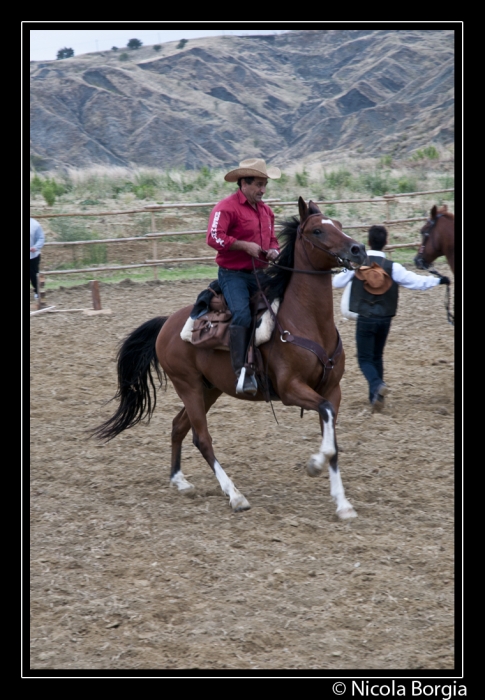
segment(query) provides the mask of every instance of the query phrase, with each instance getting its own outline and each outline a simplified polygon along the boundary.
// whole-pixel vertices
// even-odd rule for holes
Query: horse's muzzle
[[[414,262],[417,268],[421,270],[427,270],[429,267],[429,265],[425,263],[424,259],[420,256],[418,255],[414,257]]]

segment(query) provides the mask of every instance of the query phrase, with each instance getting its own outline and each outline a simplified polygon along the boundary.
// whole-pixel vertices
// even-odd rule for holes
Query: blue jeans
[[[383,370],[383,352],[390,328],[392,317],[385,317],[381,318],[371,317],[364,317],[359,315],[356,325],[356,340],[358,364],[368,383],[369,389],[369,401],[371,401],[380,386],[383,382],[384,371]]]
[[[250,328],[252,319],[250,307],[250,298],[258,289],[257,281],[253,273],[239,270],[230,270],[225,268],[219,267],[218,276],[219,283],[228,306],[233,315],[231,325],[236,325]]]

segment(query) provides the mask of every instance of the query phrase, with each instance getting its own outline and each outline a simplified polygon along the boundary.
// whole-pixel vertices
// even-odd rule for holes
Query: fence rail
[[[175,202],[168,204],[155,204],[147,205],[142,208],[116,211],[39,213],[32,216],[37,219],[42,219],[66,217],[79,217],[120,216],[139,213],[150,213],[152,231],[141,236],[121,238],[101,239],[94,239],[78,241],[46,241],[44,246],[81,246],[111,243],[121,244],[129,242],[153,240],[152,259],[137,264],[88,267],[65,270],[47,270],[38,272],[43,276],[95,272],[115,271],[119,270],[148,267],[152,267],[156,279],[157,269],[166,264],[176,262],[214,261],[215,256],[187,257],[168,258],[158,259],[157,248],[157,240],[169,237],[195,235],[202,235],[206,233],[206,229],[179,231],[156,231],[154,214],[158,211],[173,209],[213,208],[217,202],[188,203],[184,202]],[[386,194],[381,197],[323,200],[312,200],[318,205],[373,203],[386,205],[386,218],[381,222],[388,226],[426,221],[427,217],[417,217],[398,219],[390,219],[390,204],[400,198],[454,192],[454,188],[446,188],[426,191],[403,193]],[[292,201],[282,201],[278,199],[266,199],[266,203],[278,206],[287,206],[298,207],[298,202]],[[401,248],[416,248],[421,244],[417,242],[388,245],[385,250],[390,251]],[[371,225],[368,221],[356,224],[345,226],[345,230],[366,229]],[[281,230],[281,226],[275,226],[276,231]]]

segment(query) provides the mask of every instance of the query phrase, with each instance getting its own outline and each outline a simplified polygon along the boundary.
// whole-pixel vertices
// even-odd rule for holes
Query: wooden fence
[[[41,276],[112,271],[137,268],[152,267],[156,280],[158,267],[175,262],[214,262],[215,255],[182,258],[184,257],[158,259],[157,241],[167,236],[181,236],[206,234],[206,230],[166,231],[162,232],[156,231],[155,220],[155,212],[168,209],[213,208],[217,202],[197,203],[184,203],[159,204],[149,205],[142,208],[119,211],[81,212],[36,214],[32,214],[33,218],[40,219],[67,217],[119,216],[137,213],[151,213],[151,232],[142,236],[110,239],[95,239],[80,241],[47,241],[44,246],[79,246],[112,243],[122,244],[127,242],[152,240],[152,258],[137,264],[109,266],[86,267],[77,269],[39,271]],[[382,203],[386,208],[386,218],[381,222],[388,226],[426,221],[427,217],[418,217],[399,219],[390,219],[390,205],[401,198],[453,192],[454,188],[385,195],[368,199],[347,199],[314,201],[318,205],[345,204]],[[266,199],[266,203],[283,207],[290,206],[297,209],[299,203],[292,201],[282,201],[275,199]],[[384,250],[391,251],[400,248],[417,248],[420,244],[420,240],[410,243],[388,245]],[[345,226],[346,231],[354,229],[366,229],[371,225],[367,222]],[[281,227],[276,227],[277,232]]]

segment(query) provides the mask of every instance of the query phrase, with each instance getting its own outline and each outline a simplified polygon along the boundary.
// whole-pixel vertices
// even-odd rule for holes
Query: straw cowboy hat
[[[239,167],[228,172],[224,177],[225,180],[229,182],[237,182],[239,178],[248,177],[260,177],[274,179],[279,179],[281,176],[281,172],[279,168],[275,167],[271,167],[267,168],[265,161],[263,159],[251,158],[240,162]]]
[[[371,294],[380,295],[384,294],[392,285],[392,279],[384,269],[377,262],[372,262],[371,266],[360,266],[355,272],[355,277],[364,282],[364,289]]]

